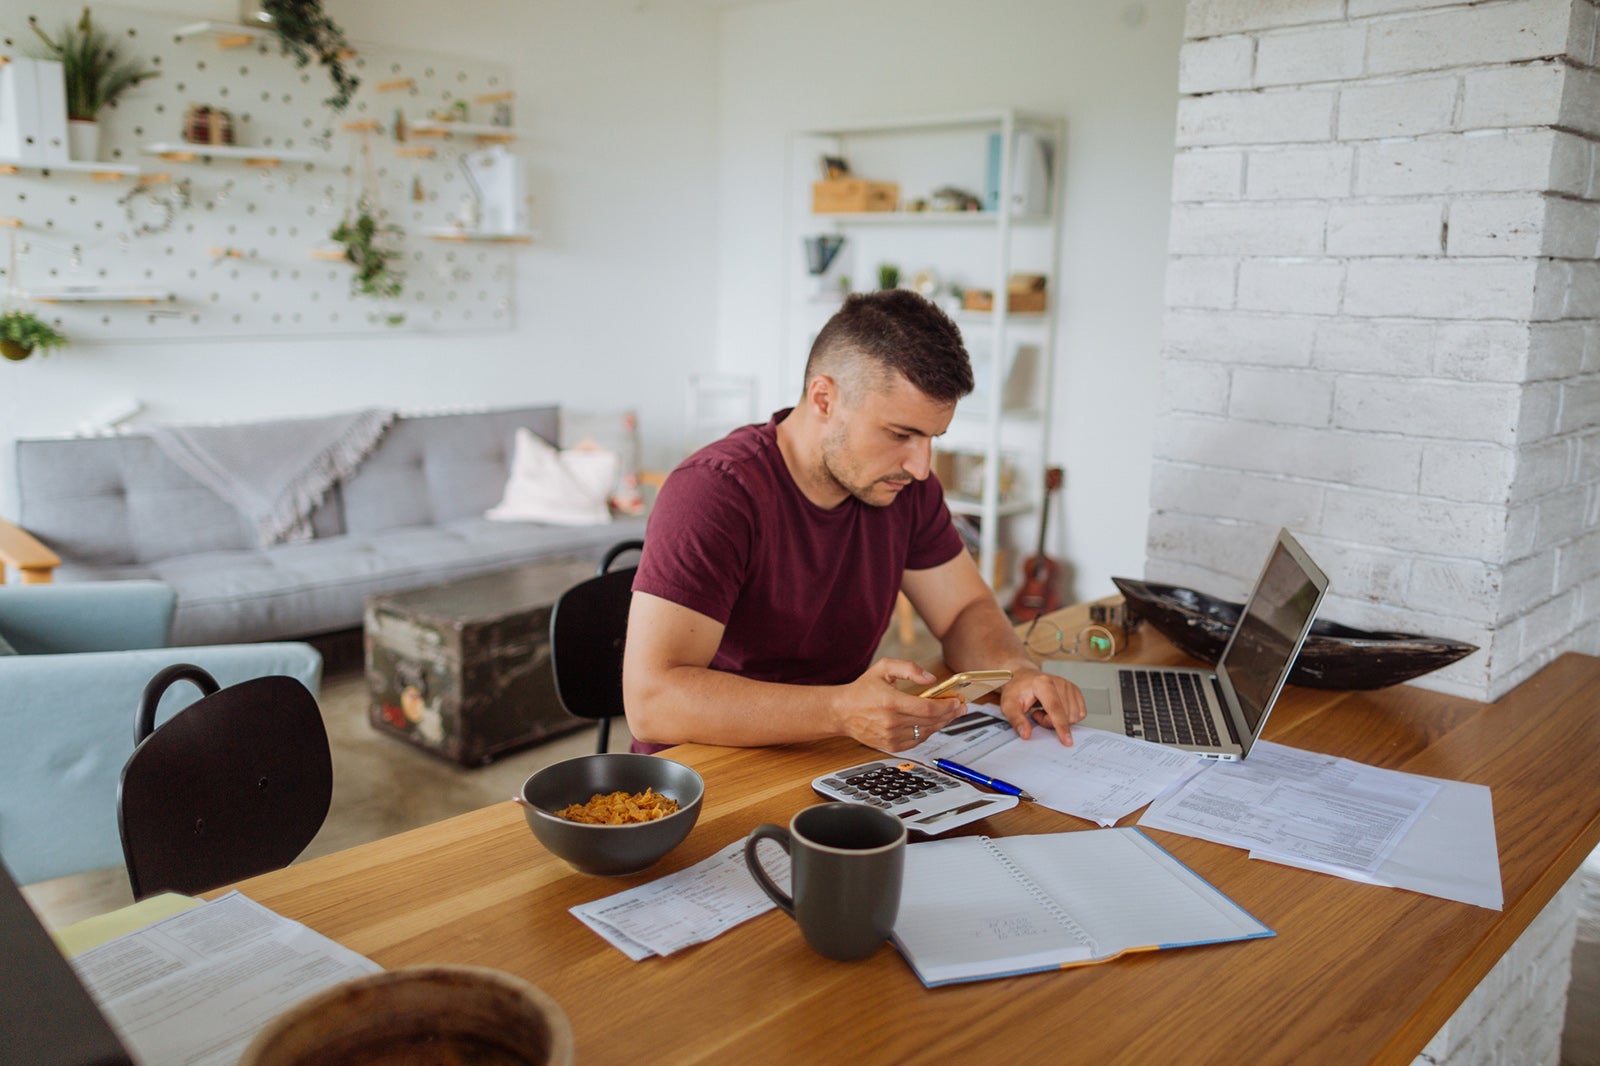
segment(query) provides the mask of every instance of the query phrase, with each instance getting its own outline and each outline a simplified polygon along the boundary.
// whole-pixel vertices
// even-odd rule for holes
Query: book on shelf
[[[993,838],[981,836],[922,842],[907,847],[902,900],[892,939],[921,981],[929,987],[1105,962],[1125,954],[1275,936],[1269,929],[1134,827]]]

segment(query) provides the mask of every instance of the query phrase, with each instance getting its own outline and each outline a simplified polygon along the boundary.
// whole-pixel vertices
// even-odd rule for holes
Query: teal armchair
[[[183,661],[200,666],[225,687],[255,677],[278,674],[295,677],[315,694],[320,682],[322,658],[310,645],[292,642],[167,648],[177,598],[170,586],[152,580],[53,585],[0,585],[0,855],[21,885],[123,863],[115,804],[122,767],[133,750],[135,712],[146,683],[164,667]],[[194,686],[176,685],[161,700],[158,722],[200,697]]]

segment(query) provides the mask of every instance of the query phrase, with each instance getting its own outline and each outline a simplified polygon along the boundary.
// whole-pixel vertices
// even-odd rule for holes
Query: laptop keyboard
[[[1119,670],[1119,676],[1122,692],[1126,732],[1130,735],[1165,743],[1218,746],[1219,740],[1214,720],[1205,700],[1201,676],[1196,674],[1153,670]]]

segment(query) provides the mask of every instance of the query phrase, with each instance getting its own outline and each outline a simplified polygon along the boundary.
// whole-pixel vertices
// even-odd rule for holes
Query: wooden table
[[[1569,653],[1497,703],[1485,704],[1408,687],[1347,693],[1288,688],[1265,733],[1270,740],[1386,767],[1491,786],[1506,903],[1502,912],[1250,860],[1244,851],[1158,831],[1151,835],[1279,934],[1273,939],[1140,955],[1093,967],[926,990],[890,946],[862,963],[833,963],[808,951],[788,918],[774,911],[671,957],[632,963],[566,910],[699,861],[764,822],[782,822],[816,799],[808,784],[815,775],[862,758],[866,749],[846,740],[761,750],[682,745],[670,755],[700,771],[708,784],[703,814],[688,840],[652,870],[628,878],[598,879],[574,873],[542,849],[509,802],[243,882],[245,893],[391,968],[430,961],[487,965],[519,974],[554,995],[569,1013],[583,1062],[910,1062],[919,1051],[952,1061],[1409,1063],[1600,841],[1600,659]],[[1027,804],[979,824],[992,835],[1090,828],[1085,821]],[[1184,661],[1165,640],[1145,627],[1123,657],[1141,661]],[[1061,612],[1067,633],[1084,621],[1083,607]]]

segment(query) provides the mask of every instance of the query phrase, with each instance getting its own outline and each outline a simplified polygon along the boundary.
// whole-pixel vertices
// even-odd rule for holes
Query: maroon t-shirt
[[[744,426],[686,459],[665,481],[650,515],[642,558],[632,587],[694,610],[723,624],[726,632],[710,666],[756,680],[806,684],[840,684],[855,680],[870,665],[891,618],[904,570],[928,569],[952,560],[964,548],[935,477],[909,484],[888,507],[874,507],[850,497],[832,509],[822,509],[807,499],[792,479],[779,449],[775,427],[789,412],[784,409],[765,425]]]

